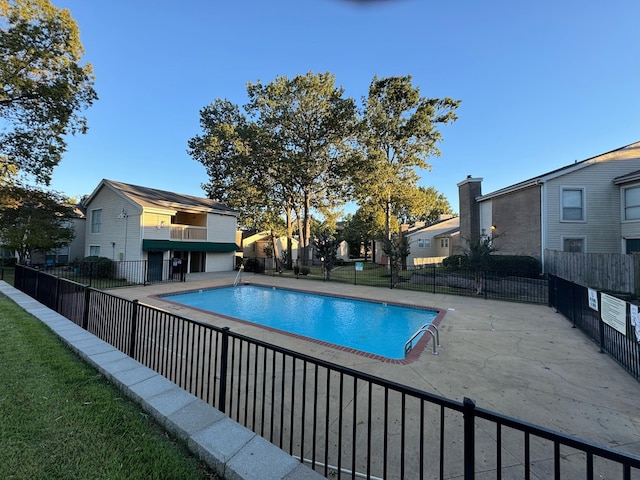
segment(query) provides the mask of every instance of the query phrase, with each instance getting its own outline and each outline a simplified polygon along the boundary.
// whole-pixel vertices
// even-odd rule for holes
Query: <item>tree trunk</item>
[[[275,269],[277,272],[281,272],[281,270],[279,266],[280,264],[280,254],[278,251],[277,240],[274,229],[273,231],[273,228],[270,232],[272,245],[273,247],[273,253],[274,265]]]
[[[292,259],[293,255],[293,224],[291,212],[291,209],[288,205],[285,209],[286,222],[287,226],[287,252],[288,252],[286,265],[285,267],[288,271],[293,269]]]

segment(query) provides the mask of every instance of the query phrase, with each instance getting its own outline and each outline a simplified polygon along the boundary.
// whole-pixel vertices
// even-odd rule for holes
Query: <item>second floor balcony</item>
[[[170,227],[170,240],[189,241],[189,240],[196,241],[207,241],[207,228],[198,226],[186,225],[172,224]]]

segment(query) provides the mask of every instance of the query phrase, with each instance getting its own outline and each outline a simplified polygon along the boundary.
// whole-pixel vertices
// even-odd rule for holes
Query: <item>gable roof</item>
[[[437,234],[437,236],[444,235],[450,235],[454,233],[460,229],[460,217],[453,217],[441,220],[431,224],[422,227],[414,228],[404,232],[405,235],[410,236],[417,233],[421,233],[428,232],[431,230],[438,230],[446,228],[446,230]]]
[[[636,142],[593,157],[591,157],[581,161],[577,161],[571,164],[551,171],[529,179],[478,197],[477,200],[481,201],[485,200],[522,189],[543,183],[547,181],[590,166],[601,161],[607,160],[604,157],[629,149],[640,149],[640,142]]]
[[[111,180],[103,179],[96,189],[83,203],[87,205],[104,186],[111,188],[132,201],[143,207],[159,208],[185,211],[195,213],[216,213],[237,216],[238,212],[223,204],[207,198],[199,197],[150,188]]]

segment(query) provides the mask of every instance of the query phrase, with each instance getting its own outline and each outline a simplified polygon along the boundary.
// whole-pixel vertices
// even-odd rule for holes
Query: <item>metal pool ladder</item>
[[[238,272],[234,281],[233,285],[235,288],[238,284],[240,280],[241,275],[244,268],[244,265],[241,265],[239,268]]]
[[[422,333],[427,333],[431,334],[433,340],[432,347],[432,355],[438,355],[437,348],[441,346],[439,339],[439,330],[435,325],[431,324],[425,324],[417,330],[405,344],[404,348],[405,356],[406,357],[412,349],[413,345],[412,343],[415,338]],[[433,330],[430,329],[433,328]]]

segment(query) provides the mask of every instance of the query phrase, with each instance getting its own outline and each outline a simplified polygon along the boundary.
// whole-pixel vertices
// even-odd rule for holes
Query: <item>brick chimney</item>
[[[460,225],[460,232],[461,242],[464,248],[467,242],[477,240],[480,234],[480,219],[479,206],[475,199],[481,195],[481,186],[482,178],[474,178],[469,174],[466,179],[457,184],[459,193]]]

